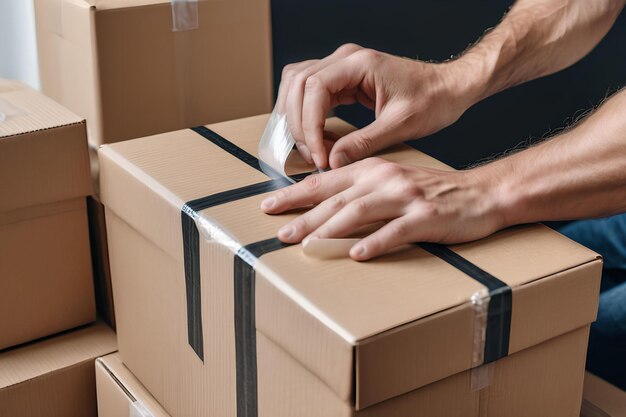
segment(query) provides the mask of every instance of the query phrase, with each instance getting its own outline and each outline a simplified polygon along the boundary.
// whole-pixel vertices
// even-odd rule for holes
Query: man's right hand
[[[430,63],[398,57],[352,44],[346,44],[324,59],[307,61],[288,65],[284,68],[276,105],[278,112],[286,114],[288,123],[298,148],[304,159],[320,168],[337,168],[367,157],[384,148],[406,140],[418,138],[435,132],[455,122],[477,99],[468,72],[462,73],[462,69],[457,62],[439,63]],[[375,111],[376,120],[371,124],[324,146],[324,122],[329,110],[340,104],[350,104],[358,102]]]

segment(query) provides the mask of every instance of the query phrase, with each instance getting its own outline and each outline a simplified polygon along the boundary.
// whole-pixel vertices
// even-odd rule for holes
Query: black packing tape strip
[[[255,272],[254,267],[258,258],[266,254],[292,245],[281,242],[276,238],[271,238],[242,247],[234,258],[234,285],[236,364],[237,410],[237,417],[257,417],[258,413],[257,388],[258,384],[257,377],[257,366],[255,308]]]
[[[181,208],[181,215],[187,310],[188,342],[199,358],[204,361],[201,296],[201,284],[199,246],[199,234],[194,220],[199,211],[222,204],[273,191],[283,188],[291,184],[289,180],[278,176],[274,179],[226,191],[189,201]],[[255,157],[231,142],[204,126],[200,126],[191,129],[195,132],[257,170],[263,173],[259,160]],[[291,180],[298,182],[311,173],[302,173],[291,176]]]
[[[486,335],[484,351],[484,364],[493,362],[508,355],[509,347],[511,318],[512,312],[512,290],[507,284],[472,263],[447,247],[439,244],[429,243],[419,243],[418,246],[448,263],[485,286],[489,291],[490,300],[488,306]]]

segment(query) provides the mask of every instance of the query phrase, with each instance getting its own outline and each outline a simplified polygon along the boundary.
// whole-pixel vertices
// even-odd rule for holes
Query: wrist
[[[528,215],[529,211],[526,205],[526,199],[523,190],[514,171],[505,159],[475,168],[468,171],[472,176],[483,197],[484,205],[484,213],[496,223],[497,229],[501,229],[518,224],[527,223],[533,221]]]

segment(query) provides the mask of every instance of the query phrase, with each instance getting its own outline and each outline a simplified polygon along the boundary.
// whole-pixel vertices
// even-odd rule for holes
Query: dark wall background
[[[497,24],[513,1],[501,0],[319,0],[312,1],[273,0],[272,8],[275,85],[279,85],[282,67],[288,63],[326,56],[343,43],[352,42],[394,54],[428,60],[442,60],[462,51],[481,36],[484,30]],[[435,134],[411,143],[416,147],[457,168],[463,167],[511,148],[523,141],[540,138],[550,131],[563,126],[577,114],[598,103],[609,91],[613,91],[626,83],[626,11],[619,19],[609,34],[592,53],[577,64],[559,73],[512,89],[485,100],[466,112],[456,124]],[[357,126],[363,126],[373,119],[372,112],[358,105],[339,107],[337,114]]]

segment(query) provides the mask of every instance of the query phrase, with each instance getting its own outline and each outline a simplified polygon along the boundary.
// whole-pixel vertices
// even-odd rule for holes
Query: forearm
[[[576,127],[539,145],[473,170],[491,197],[494,211],[502,219],[502,226],[539,221],[575,219],[606,216],[626,211],[626,89],[608,100],[594,113]]]
[[[624,6],[625,0],[518,0],[500,24],[453,63],[464,76],[466,88],[474,103],[493,94],[515,85],[556,72],[573,64],[589,53],[606,34],[613,24]]]

